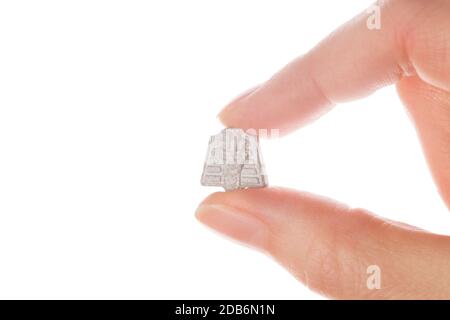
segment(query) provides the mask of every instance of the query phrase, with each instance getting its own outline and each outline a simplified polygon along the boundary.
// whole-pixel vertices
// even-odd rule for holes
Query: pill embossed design
[[[205,186],[221,186],[227,191],[239,189],[252,188],[260,188],[268,185],[268,181],[264,166],[260,149],[258,137],[254,135],[247,134],[244,130],[237,128],[225,128],[218,134],[211,137],[209,142],[208,149],[201,180],[201,184]]]

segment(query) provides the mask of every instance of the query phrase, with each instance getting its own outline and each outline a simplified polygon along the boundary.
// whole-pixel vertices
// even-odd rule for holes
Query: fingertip
[[[227,127],[242,127],[242,126],[234,124],[233,123],[232,118],[233,120],[233,112],[237,108],[239,112],[239,108],[240,102],[258,90],[261,86],[260,84],[255,86],[254,86],[244,91],[232,100],[221,110],[217,116],[222,123]]]
[[[270,234],[268,226],[255,215],[240,208],[221,204],[208,204],[202,203],[198,208],[196,212],[196,218],[202,223],[212,229],[230,238],[238,241],[246,245],[262,250],[266,250]]]

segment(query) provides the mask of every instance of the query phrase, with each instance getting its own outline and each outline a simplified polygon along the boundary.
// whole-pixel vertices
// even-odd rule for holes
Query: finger
[[[226,126],[248,128],[277,128],[284,134],[318,117],[331,108],[334,104],[366,96],[381,87],[394,83],[404,76],[417,72],[422,79],[443,89],[450,89],[450,22],[448,16],[450,9],[450,2],[437,0],[393,0],[383,2],[380,13],[381,21],[381,30],[370,30],[367,26],[367,18],[375,12],[361,14],[337,30],[308,53],[289,64],[272,78],[252,92],[230,103],[220,114],[220,118]]]
[[[235,239],[269,253],[295,276],[312,289],[332,298],[433,298],[437,299],[450,298],[450,280],[447,274],[450,269],[450,237],[436,235],[383,220],[360,209],[353,209],[324,198],[280,188],[265,188],[213,194],[202,203],[197,211],[197,218],[207,225]],[[380,288],[368,285],[370,268],[378,268],[379,272]]]
[[[416,77],[410,77],[402,80],[398,83],[397,88],[399,95],[406,106],[415,124],[425,152],[430,167],[441,194],[449,209],[450,207],[450,92],[445,91],[429,84]]]

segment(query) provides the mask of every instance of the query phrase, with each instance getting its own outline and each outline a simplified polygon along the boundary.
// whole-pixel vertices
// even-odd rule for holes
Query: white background
[[[227,102],[241,91],[263,81],[296,56],[306,51],[335,28],[369,5],[370,1],[353,0],[341,1],[77,1],[0,1],[0,298],[318,298],[268,257],[226,240],[200,225],[194,218],[195,207],[206,195],[217,189],[201,187],[199,182],[209,136],[221,130],[216,115]],[[364,207],[378,214],[437,232],[448,233],[450,220],[433,184],[413,128],[392,87],[364,100],[339,106],[317,122],[287,137],[274,141],[264,141],[262,146],[270,183],[323,194],[355,206]]]

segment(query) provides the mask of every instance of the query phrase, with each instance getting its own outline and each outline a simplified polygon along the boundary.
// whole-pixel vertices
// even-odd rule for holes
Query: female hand
[[[253,128],[278,128],[285,134],[317,118],[338,103],[363,97],[384,86],[395,84],[399,95],[410,113],[416,127],[435,181],[446,204],[450,209],[450,0],[391,0],[380,4],[382,22],[380,30],[370,30],[367,26],[368,13],[362,13],[333,33],[305,55],[293,61],[268,81],[230,103],[220,114],[221,121],[228,127]],[[351,208],[318,196],[281,188],[263,188],[212,194],[200,204],[196,214],[201,222],[233,238],[267,252],[309,287],[327,296],[335,298],[450,298],[450,237],[432,234],[412,227],[379,218],[364,210]],[[383,281],[380,290],[370,290],[367,285],[367,268],[375,262],[382,271]]]

